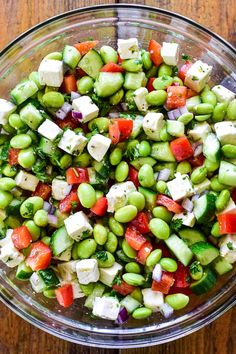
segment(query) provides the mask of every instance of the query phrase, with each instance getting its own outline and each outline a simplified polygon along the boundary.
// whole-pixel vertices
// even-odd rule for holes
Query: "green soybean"
[[[153,65],[146,73],[146,76],[147,78],[156,77],[158,71],[158,67],[157,67]]]
[[[13,198],[12,194],[10,192],[2,190],[0,190],[0,209],[5,209],[11,202]]]
[[[168,303],[174,310],[178,310],[182,309],[187,306],[189,302],[189,298],[188,296],[181,293],[175,293],[177,294],[167,295],[165,298],[166,303]]]
[[[96,244],[95,240],[88,238],[90,239],[86,239],[78,243],[77,248],[77,252],[78,258],[82,259],[86,259],[91,257],[95,252],[97,247],[97,242]]]
[[[18,149],[24,149],[30,146],[32,142],[32,140],[30,136],[26,134],[19,134],[15,136],[10,140],[10,143],[11,147]]]
[[[170,222],[173,216],[173,215],[166,207],[162,206],[158,206],[154,208],[153,207],[152,212],[154,217],[157,218],[161,219],[168,223]]]
[[[117,236],[123,236],[124,234],[124,228],[122,224],[117,221],[116,221],[114,217],[110,217],[108,221],[109,228],[110,228],[113,233]]]
[[[84,95],[89,93],[93,91],[94,85],[94,80],[89,76],[85,76],[83,77],[77,81],[77,85],[78,91],[81,95]]]
[[[217,99],[216,96],[213,91],[203,91],[200,96],[203,103],[211,104],[214,108],[215,107],[217,103]]]
[[[74,156],[73,164],[79,167],[85,168],[86,167],[90,166],[90,165],[92,161],[91,156],[90,157],[89,153],[85,152],[80,155],[75,157]]]
[[[86,183],[81,183],[78,188],[77,192],[81,205],[86,208],[91,208],[96,202],[96,194],[94,189],[90,184]]]
[[[53,91],[51,91],[44,94],[42,99],[45,106],[47,107],[56,108],[61,108],[64,103],[64,97],[61,93]]]
[[[128,176],[129,172],[129,166],[127,162],[125,161],[121,161],[117,166],[115,170],[115,178],[118,182],[122,182],[125,181]]]
[[[211,189],[216,192],[220,192],[225,189],[227,189],[227,186],[219,182],[218,177],[219,176],[214,176],[211,180]]]
[[[185,125],[186,125],[191,121],[192,121],[194,117],[193,113],[187,112],[189,113],[185,113],[180,116],[179,117],[177,120],[177,121],[181,122]]]
[[[50,53],[45,56],[45,60],[46,59],[58,60],[61,61],[63,57],[61,52],[52,52]]]
[[[170,229],[168,224],[163,220],[159,218],[154,218],[149,222],[149,226],[152,233],[159,239],[164,239],[162,240],[168,239],[168,238],[170,235]]]
[[[119,164],[121,162],[122,158],[122,150],[120,148],[116,147],[111,153],[109,157],[109,158],[111,165],[115,166]]]
[[[205,166],[202,166],[195,168],[192,173],[191,175],[191,179],[192,183],[197,184],[201,183],[206,179],[207,175],[207,168]]]
[[[99,256],[98,258],[98,255],[93,256],[92,258],[96,258],[97,259],[99,268],[108,268],[112,267],[115,262],[115,258],[114,257],[110,252],[104,251],[105,253],[105,258],[104,256],[101,260]]]
[[[166,141],[172,140],[171,139],[171,135],[167,132],[167,128],[166,123],[162,128],[160,132],[160,140],[165,142]]]
[[[207,120],[212,116],[209,114],[205,115],[195,115],[195,120],[200,121],[198,122],[202,122]]]
[[[131,205],[127,205],[117,210],[114,215],[115,220],[121,223],[126,223],[131,221],[137,216],[138,210],[135,206]]]
[[[142,320],[140,319],[145,319],[151,316],[152,312],[153,311],[149,308],[143,307],[139,308],[138,308],[132,313],[132,317],[135,319]]]
[[[104,195],[103,191],[97,190],[95,190],[96,197],[96,201],[97,200],[104,196]]]
[[[129,258],[134,259],[135,259],[137,255],[137,253],[127,242],[125,238],[122,242],[122,249],[126,256],[127,255]]]
[[[35,196],[34,197],[30,197],[28,198],[21,204],[20,209],[20,213],[22,217],[27,218],[29,219],[33,217],[37,210],[39,210],[43,208],[44,201],[41,197]]]
[[[190,265],[189,269],[190,275],[192,279],[196,280],[200,280],[202,278],[203,274],[203,268],[200,263],[201,262],[195,261]]]
[[[157,250],[152,251],[149,255],[146,260],[146,266],[149,267],[154,267],[160,260],[162,256],[162,250],[160,249],[155,249]]]
[[[194,107],[194,112],[200,115],[206,115],[212,113],[214,109],[213,105],[208,103],[201,103],[195,106]]]
[[[175,272],[177,270],[178,266],[176,261],[175,260],[168,257],[165,257],[160,260],[160,264],[163,269],[169,272]]]
[[[5,164],[2,168],[2,174],[5,176],[10,177],[14,177],[17,173],[17,168],[14,166],[10,166],[9,164]]]
[[[20,151],[18,157],[18,163],[24,168],[32,168],[36,161],[35,153],[33,148],[28,148]]]
[[[221,151],[222,149],[223,154],[225,157],[230,159],[233,158],[233,159],[236,158],[236,145],[233,145],[227,144],[223,146],[222,145]]]
[[[180,85],[178,86],[183,86],[184,85],[182,80],[177,76],[174,76],[173,79],[173,83],[177,83]]]
[[[230,198],[230,191],[226,189],[222,190],[216,200],[216,203],[215,203],[217,211],[221,211],[226,208],[229,202]]]
[[[36,211],[36,212],[33,219],[36,225],[40,227],[46,227],[48,223],[48,213],[44,210],[43,209],[41,210]]]
[[[159,66],[158,71],[158,77],[168,76],[172,76],[172,67],[164,63],[163,63]]]
[[[112,232],[108,232],[107,240],[105,244],[105,249],[111,253],[114,253],[116,250],[118,245],[118,241],[116,235],[113,233]]]
[[[28,220],[24,222],[25,227],[26,226],[30,233],[32,237],[33,241],[34,242],[38,240],[40,236],[41,231],[39,226],[37,226],[33,220]]]
[[[227,104],[223,102],[221,103],[217,103],[217,104],[214,108],[213,114],[212,115],[212,119],[214,123],[219,122],[224,120],[226,114],[227,108]]]
[[[1,178],[0,179],[0,188],[1,190],[10,191],[16,186],[16,183],[14,179],[7,177],[3,177]]]
[[[47,289],[43,291],[43,295],[48,298],[56,298],[55,288],[50,288],[48,289]]]
[[[228,106],[227,111],[227,118],[230,120],[236,120],[236,99],[235,99],[231,101]]]
[[[110,46],[105,45],[100,48],[100,54],[104,63],[106,64],[111,62],[116,63],[118,62],[118,55],[116,51]]]
[[[161,180],[157,182],[156,185],[156,189],[158,193],[164,194],[166,192],[167,186],[166,182]]]
[[[136,286],[140,286],[144,285],[145,281],[145,279],[142,275],[133,273],[124,273],[122,277],[125,282],[130,285]]]
[[[176,172],[178,172],[182,174],[186,174],[190,173],[192,169],[191,164],[187,161],[182,161],[177,165]]]
[[[138,151],[140,156],[142,157],[146,157],[150,155],[151,153],[151,146],[149,142],[145,140],[143,140],[143,142],[142,140],[138,146]]]
[[[139,192],[133,192],[128,195],[128,204],[135,206],[138,210],[139,211],[143,210],[145,206],[145,197]]]
[[[219,163],[218,161],[216,162],[210,160],[206,158],[204,164],[207,169],[207,171],[212,172],[216,171],[219,167]]]
[[[155,90],[148,93],[146,97],[146,102],[153,106],[159,106],[164,105],[167,99],[167,92],[162,89],[158,89],[160,90]]]
[[[19,114],[14,113],[10,115],[8,119],[9,121],[10,126],[17,130],[27,127],[27,126],[21,119]]]
[[[168,88],[168,87],[172,85],[173,81],[173,79],[172,77],[167,75],[163,75],[163,76],[156,78],[153,82],[153,86],[155,89],[156,90],[164,90]]]
[[[51,238],[46,236],[44,237],[42,237],[41,240],[42,242],[48,246],[49,246],[51,242]]]
[[[95,224],[93,231],[93,235],[95,240],[98,245],[104,245],[106,243],[108,234],[107,230],[103,225],[99,224]]]
[[[118,105],[121,101],[124,95],[124,91],[125,90],[121,89],[116,92],[116,93],[109,97],[109,103],[114,106],[114,105]]]
[[[142,67],[142,61],[139,59],[125,59],[127,60],[123,60],[121,65],[123,69],[124,69],[129,72],[137,72],[141,71]]]
[[[154,173],[153,169],[150,165],[146,164],[144,164],[140,169],[138,174],[138,178],[140,183],[143,187],[150,187],[154,185],[155,183]]]
[[[130,262],[125,265],[125,270],[127,273],[131,273],[140,274],[141,272],[141,268],[139,264],[135,262]]]
[[[141,56],[144,69],[147,70],[151,69],[151,68],[153,65],[152,61],[150,57],[150,53],[146,51],[143,51]]]
[[[78,260],[79,258],[77,252],[78,242],[74,242],[71,253],[71,256],[73,260]]]
[[[223,236],[220,234],[220,230],[219,223],[217,222],[215,222],[212,227],[211,231],[211,235],[217,238]]]
[[[60,168],[64,170],[66,169],[72,165],[72,159],[71,155],[67,154],[65,154],[60,158],[59,162]]]

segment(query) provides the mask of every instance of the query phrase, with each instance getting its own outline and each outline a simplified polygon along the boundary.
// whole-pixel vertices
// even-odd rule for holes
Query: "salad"
[[[9,100],[0,99],[0,122],[2,129],[0,140],[1,177],[0,182],[0,259],[7,267],[16,268],[15,278],[19,281],[29,281],[33,292],[39,293],[66,308],[84,296],[84,306],[95,316],[122,324],[131,316],[136,319],[145,319],[159,311],[166,318],[187,306],[193,294],[200,296],[212,290],[220,277],[233,269],[236,256],[236,106],[235,93],[220,84],[209,85],[212,67],[183,53],[178,43],[159,43],[151,39],[147,50],[141,49],[136,38],[118,39],[117,50],[106,44],[95,50],[99,43],[95,40],[65,46],[61,52],[53,52],[43,58],[38,68],[11,90]]]

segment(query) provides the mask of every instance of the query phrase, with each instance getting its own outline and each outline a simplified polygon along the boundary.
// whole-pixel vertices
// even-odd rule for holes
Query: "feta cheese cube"
[[[23,254],[19,252],[19,250],[15,248],[14,244],[13,244],[11,236],[13,231],[11,228],[7,233],[5,238],[0,242],[1,250],[0,256],[0,260],[4,262],[8,267],[13,268],[17,266],[24,260],[24,256]]]
[[[85,147],[87,143],[87,138],[85,137],[81,134],[77,134],[71,130],[69,129],[65,131],[62,137],[59,142],[58,147],[60,148],[64,151],[70,154],[79,155],[81,154]]]
[[[179,58],[179,44],[175,43],[169,43],[163,42],[161,49],[161,55],[163,59],[164,63],[165,63],[168,65],[176,66],[178,62]]]
[[[172,220],[176,220],[181,219],[182,221],[182,225],[189,226],[189,227],[193,227],[195,224],[196,219],[195,218],[194,214],[189,212],[182,212],[184,213],[175,214],[172,219]]]
[[[93,308],[93,315],[97,316],[104,319],[111,320],[116,320],[118,316],[120,308],[120,306],[119,302],[116,298],[112,297],[96,297],[94,301]]]
[[[195,141],[199,140],[200,141],[202,142],[212,130],[211,129],[210,125],[206,122],[201,122],[203,123],[199,123],[195,125],[194,124],[194,128],[188,131],[188,135]]]
[[[43,59],[41,63],[40,64],[38,71],[39,75],[39,82],[41,85],[45,85],[55,87],[60,87],[63,81],[63,62],[58,60],[47,59]]]
[[[45,290],[46,286],[41,276],[36,272],[34,272],[29,279],[30,282],[33,289],[36,293],[41,293]]]
[[[76,265],[76,270],[79,283],[84,285],[88,284],[92,282],[97,282],[99,279],[99,274],[98,263],[96,259],[83,259],[85,260],[78,261]]]
[[[39,179],[33,175],[28,173],[21,170],[16,176],[15,179],[16,185],[21,188],[25,190],[31,191],[35,191],[36,188],[39,181]]]
[[[72,107],[74,110],[82,113],[82,117],[81,122],[84,123],[85,123],[97,117],[98,117],[99,111],[99,109],[95,103],[93,103],[92,99],[88,96],[82,96],[78,98],[77,98],[72,101]]]
[[[115,262],[112,267],[108,268],[101,268],[99,269],[100,273],[100,277],[99,280],[104,284],[110,287],[111,287],[113,282],[119,271],[123,268],[119,263]]]
[[[138,42],[137,38],[131,38],[127,39],[118,39],[118,52],[122,60],[123,59],[129,59],[138,58],[139,53]]]
[[[12,103],[11,102],[4,99],[0,99],[0,123],[1,125],[5,125],[10,114],[14,112],[16,110],[16,106]]]
[[[147,113],[143,120],[143,127],[144,131],[148,137],[152,140],[159,141],[160,139],[160,132],[164,125],[164,117],[162,113],[148,112],[150,113]]]
[[[71,215],[66,219],[64,221],[65,226],[68,233],[71,238],[77,241],[83,239],[85,233],[89,235],[92,233],[92,226],[90,225],[88,217],[85,215],[83,211],[79,211],[74,214]]]
[[[70,282],[76,278],[76,265],[78,261],[74,260],[74,261],[65,262],[61,263],[58,264],[57,267],[59,274],[60,279],[65,282]]]
[[[206,178],[204,181],[196,185],[194,185],[194,194],[200,194],[206,190],[210,189],[210,186],[211,184],[210,180]]]
[[[148,109],[148,104],[146,100],[146,96],[148,95],[148,90],[144,87],[140,87],[139,89],[135,90],[133,94],[134,96],[134,100],[137,107],[139,111],[147,111]]]
[[[46,119],[37,129],[39,134],[40,134],[51,141],[55,140],[58,136],[60,134],[63,132],[62,129],[59,128],[57,124],[48,119]]]
[[[66,181],[59,178],[54,178],[52,181],[52,197],[57,200],[61,200],[65,198],[70,192],[71,191],[71,187]]]
[[[220,141],[222,145],[229,144],[236,145],[236,125],[234,122],[230,121],[223,121],[221,122],[215,123],[214,126],[217,137]]]
[[[125,206],[129,194],[132,192],[136,191],[136,188],[133,182],[128,181],[123,183],[118,183],[112,186],[106,196],[107,197],[108,207],[107,211],[109,212],[113,212],[124,206]]]
[[[155,312],[159,311],[160,306],[164,303],[164,298],[162,293],[158,291],[154,291],[150,288],[145,288],[147,289],[143,289],[142,291],[144,306],[148,308],[152,309],[153,312]]]
[[[211,71],[212,71],[212,67],[207,64],[202,62],[203,61],[197,60],[188,70],[185,79],[184,84],[197,92],[199,92],[204,88],[210,77]]]
[[[222,102],[227,104],[228,105],[235,97],[235,93],[231,91],[225,87],[221,85],[217,85],[213,87],[212,90],[215,94],[218,102]]]
[[[220,253],[223,258],[230,263],[232,263],[236,262],[236,235],[226,235],[222,237],[220,243]]]
[[[191,182],[188,175],[186,174],[177,173],[176,172],[175,177],[177,177],[167,183],[167,187],[170,193],[173,200],[176,201],[190,196],[194,194],[194,190]]]
[[[107,152],[111,144],[111,139],[108,138],[100,134],[95,134],[90,140],[87,148],[89,153],[95,160],[99,162],[102,161],[103,158]]]

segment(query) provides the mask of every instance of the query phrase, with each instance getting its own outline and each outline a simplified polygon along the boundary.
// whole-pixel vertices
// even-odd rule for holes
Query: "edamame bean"
[[[2,145],[9,140],[9,136],[6,134],[0,134],[0,147]]]
[[[158,77],[168,76],[172,76],[172,67],[164,63],[163,63],[159,66],[158,71]]]
[[[128,195],[128,204],[135,206],[138,210],[139,211],[143,210],[145,206],[145,197],[139,192],[133,192]]]
[[[60,158],[59,162],[60,166],[60,168],[64,170],[71,166],[72,164],[72,159],[71,155],[67,154],[65,154]]]
[[[143,51],[141,56],[144,69],[147,70],[151,69],[151,68],[153,65],[152,61],[150,57],[150,53],[146,51]]]
[[[108,268],[112,267],[115,262],[115,259],[113,255],[109,252],[105,251],[100,251],[103,253],[101,258],[99,252],[92,257],[97,259],[99,268]]]
[[[2,174],[5,176],[10,177],[14,177],[16,175],[17,171],[17,170],[16,166],[10,166],[9,164],[5,164],[2,168]]]
[[[194,107],[194,112],[200,115],[205,115],[209,114],[213,112],[214,108],[212,104],[205,103],[201,103],[195,106]]]
[[[123,236],[124,234],[124,228],[122,224],[117,221],[116,221],[114,217],[110,217],[108,221],[109,228],[110,228],[113,233],[117,236]]]
[[[33,130],[28,130],[26,133],[29,135],[34,143],[38,143],[39,140],[37,135],[36,132],[32,131]]]
[[[136,286],[140,286],[144,285],[145,281],[145,279],[142,275],[133,273],[124,273],[122,277],[125,282],[130,285]]]
[[[156,189],[158,193],[164,194],[166,192],[167,186],[166,182],[161,180],[157,182],[156,185]]]
[[[48,298],[56,298],[55,288],[50,288],[48,289],[47,289],[43,291],[43,295]]]
[[[221,237],[222,235],[220,234],[220,230],[219,223],[217,222],[215,222],[212,227],[211,231],[211,235],[215,237]]]
[[[7,123],[4,125],[3,126],[4,131],[10,134],[15,134],[15,129],[9,124]]]
[[[222,149],[223,155],[227,158],[231,158],[229,159],[234,158],[232,159],[236,158],[236,146],[234,145],[227,144],[223,146],[222,145],[221,151]]]
[[[156,77],[158,69],[159,68],[153,65],[148,71],[147,70],[146,76],[148,79],[152,77]]]
[[[137,308],[132,314],[132,316],[133,318],[138,320],[145,319],[151,316],[152,312],[153,311],[149,308],[145,307],[140,307],[142,308]]]
[[[236,120],[236,99],[235,99],[231,101],[228,106],[227,111],[227,118],[230,120]]]
[[[155,183],[154,173],[153,169],[150,165],[146,164],[144,164],[140,169],[138,174],[138,178],[140,183],[143,187],[150,187],[154,185]]]
[[[121,89],[120,90],[116,92],[116,93],[109,97],[109,103],[114,106],[114,105],[118,105],[121,101],[124,95],[124,91],[125,90]]]
[[[41,240],[42,242],[48,246],[49,246],[51,242],[51,238],[46,236],[44,237],[42,237]]]
[[[109,157],[110,162],[112,166],[115,166],[119,164],[122,159],[122,150],[120,148],[116,147],[111,153]]]
[[[44,210],[43,209],[41,210],[36,211],[36,212],[33,219],[36,225],[40,227],[44,227],[47,226],[48,222],[48,213]]]
[[[126,223],[131,221],[137,216],[138,210],[135,206],[131,205],[127,205],[117,210],[114,215],[115,220],[121,223]]]
[[[61,52],[52,52],[50,53],[45,56],[45,60],[46,59],[58,60],[61,61],[63,57]]]
[[[95,190],[96,197],[96,201],[97,200],[104,196],[104,193],[103,192],[99,190]]]
[[[166,75],[159,77],[154,80],[153,82],[153,86],[155,89],[156,90],[164,90],[168,88],[168,87],[172,85],[173,81],[173,78],[167,75]]]
[[[149,226],[152,233],[159,239],[164,239],[162,240],[168,239],[168,238],[170,235],[170,229],[168,224],[163,220],[159,218],[154,218],[149,222]]]
[[[122,242],[122,249],[126,256],[127,255],[129,258],[134,259],[135,259],[137,255],[137,253],[127,242],[125,238]]]
[[[160,249],[155,249],[157,250],[152,251],[149,255],[146,260],[146,266],[149,267],[154,267],[160,260],[162,256],[162,250]]]
[[[18,149],[24,149],[30,146],[32,142],[32,140],[30,136],[26,134],[19,134],[15,136],[10,140],[10,143],[11,147]]]
[[[230,198],[230,191],[226,189],[222,190],[216,200],[216,203],[215,203],[217,211],[221,211],[226,208],[229,202]]]
[[[63,106],[64,102],[64,97],[61,93],[53,91],[52,91],[44,94],[42,100],[43,98],[43,102],[46,107],[57,108],[59,108]]]
[[[177,270],[178,266],[176,261],[175,260],[168,257],[165,257],[160,260],[160,264],[163,269],[169,272],[175,272]]]
[[[211,180],[211,189],[216,192],[220,192],[225,189],[227,189],[227,186],[219,182],[218,177],[219,176],[214,176]]]
[[[98,245],[104,245],[106,243],[108,234],[106,229],[103,225],[99,224],[95,224],[93,231],[93,235],[95,240]]]
[[[86,183],[81,183],[78,188],[77,192],[81,205],[86,208],[91,208],[96,202],[96,194],[94,189],[90,184]]]
[[[107,238],[107,240],[105,244],[105,249],[111,253],[114,253],[116,250],[118,245],[118,241],[116,235],[114,233],[110,232],[109,231]]]
[[[177,165],[176,172],[178,172],[182,174],[187,174],[191,172],[192,168],[191,169],[191,164],[187,161],[182,161]]]
[[[90,239],[86,239],[78,243],[77,248],[77,254],[79,259],[86,259],[91,257],[95,252],[97,247],[97,243],[93,239],[89,238]]]
[[[27,218],[29,219],[33,217],[37,210],[39,210],[43,208],[44,201],[41,197],[35,196],[27,198],[21,205],[20,208],[20,213],[22,217]]]
[[[212,172],[216,171],[219,167],[219,162],[214,162],[208,159],[205,159],[205,160],[204,164],[207,169],[207,171]]]
[[[141,71],[142,67],[142,63],[138,58],[136,59],[131,59],[123,60],[121,65],[123,69],[124,69],[129,72],[137,72]]]
[[[19,114],[14,113],[10,115],[8,119],[11,126],[12,127],[17,130],[20,129],[27,127],[27,126],[21,119]]]
[[[39,225],[38,227],[33,220],[28,220],[24,222],[25,227],[26,226],[30,233],[32,237],[33,241],[34,242],[38,240],[40,236],[40,232],[41,232]]]
[[[207,120],[212,116],[209,114],[207,115],[195,115],[195,119],[200,122],[202,122]]]
[[[71,253],[71,256],[73,260],[78,260],[79,257],[78,256],[77,252],[78,242],[75,242],[73,245]]]
[[[203,274],[203,269],[200,263],[201,262],[195,261],[190,265],[189,269],[191,278],[195,280],[200,280],[202,278]]]
[[[6,191],[0,190],[0,209],[5,209],[11,202],[13,198],[12,194],[11,193]]]
[[[145,140],[143,140],[143,142],[142,140],[138,146],[138,151],[140,156],[142,157],[146,157],[150,155],[151,151],[151,146],[149,142]]]
[[[111,62],[116,63],[118,62],[118,55],[116,51],[110,46],[107,46],[105,45],[100,48],[100,54],[102,58],[104,63],[106,64]]]
[[[133,298],[140,302],[141,304],[143,301],[143,297],[142,292],[140,288],[136,287],[134,291],[130,294],[132,298]]]
[[[10,191],[16,186],[16,183],[14,179],[7,177],[3,177],[1,178],[0,179],[0,188],[1,190]]]
[[[217,104],[214,108],[213,115],[212,113],[212,118],[213,122],[218,122],[223,121],[223,120],[225,117],[227,109],[227,107],[226,103],[217,103]]]
[[[192,173],[191,175],[191,179],[192,183],[197,184],[201,183],[206,179],[207,175],[207,168],[205,166],[202,166],[195,168]]]
[[[20,151],[18,157],[18,163],[24,168],[32,168],[36,161],[35,153],[33,148],[28,148]]]
[[[146,100],[150,105],[155,106],[160,106],[165,104],[167,97],[167,92],[161,89],[157,90],[155,90],[148,93],[146,97]]]
[[[163,220],[168,223],[170,222],[173,216],[173,215],[166,207],[162,206],[158,206],[154,208],[153,207],[152,213],[155,218],[158,218]]]
[[[160,140],[165,142],[166,141],[172,140],[171,139],[171,135],[167,132],[167,128],[166,123],[162,128],[160,132]]]
[[[165,298],[165,302],[169,304],[174,310],[178,310],[182,309],[188,305],[189,301],[189,296],[185,295],[181,293],[175,293],[177,294],[167,295]]]
[[[83,167],[83,168],[87,167],[91,165],[91,160],[92,162],[91,156],[86,152],[83,153],[79,156],[74,157],[74,165],[76,165],[78,167]]]
[[[140,274],[141,272],[141,268],[139,264],[135,262],[130,262],[125,265],[125,270],[127,273],[131,273]]]
[[[83,76],[82,78],[77,81],[77,85],[78,91],[81,95],[84,95],[89,93],[92,92],[94,85],[94,80],[89,76]]]
[[[128,176],[129,170],[129,166],[127,162],[125,161],[121,161],[117,166],[115,170],[115,177],[116,181],[121,182],[125,181]]]
[[[217,99],[216,96],[213,91],[203,91],[200,96],[203,103],[211,104],[214,108],[215,107],[217,103]]]
[[[173,79],[173,83],[177,83],[180,85],[178,86],[183,86],[183,82],[178,76],[174,76]]]
[[[185,113],[180,116],[179,117],[177,120],[177,121],[181,122],[185,125],[186,125],[191,121],[192,121],[194,117],[193,113],[187,112],[189,113]]]
[[[51,92],[57,92],[59,88],[50,86],[46,86],[44,92],[44,94]]]

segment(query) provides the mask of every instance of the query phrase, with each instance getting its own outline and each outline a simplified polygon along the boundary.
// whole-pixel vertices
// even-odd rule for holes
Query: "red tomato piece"
[[[26,265],[28,266],[34,271],[45,269],[50,265],[52,254],[50,247],[40,241],[36,241],[38,242],[34,242],[31,246],[30,252],[26,259]]]
[[[199,94],[195,91],[189,88],[187,88],[187,99],[195,96]]]
[[[78,126],[78,124],[74,121],[73,120],[71,112],[69,112],[65,119],[62,120],[57,118],[53,121],[62,129],[68,128],[72,129],[72,130],[77,128]]]
[[[152,77],[148,79],[148,83],[147,83],[146,87],[149,93],[150,92],[154,90],[156,89],[153,87],[153,81],[157,78]]]
[[[113,290],[114,290],[120,294],[124,296],[128,295],[133,292],[136,288],[137,287],[128,284],[124,281],[122,279],[121,284],[115,284],[112,286]]]
[[[108,63],[102,67],[100,71],[103,72],[114,72],[112,73],[120,72],[124,72],[124,69],[119,65],[112,62]]]
[[[140,233],[145,234],[150,232],[149,223],[149,218],[147,214],[148,213],[143,212],[139,212],[135,218],[130,222],[130,225],[137,229]]]
[[[118,64],[120,64],[124,61],[123,60],[118,53]]]
[[[117,122],[118,121],[112,121],[109,125],[109,137],[114,145],[118,143],[120,139],[120,133],[119,128]]]
[[[166,104],[167,108],[171,110],[174,109],[184,106],[185,106],[187,97],[187,87],[183,86],[169,86],[167,89],[167,99]]]
[[[10,148],[8,152],[8,158],[10,166],[12,166],[18,164],[18,157],[20,150],[21,149]]]
[[[186,61],[180,69],[178,75],[179,78],[184,82],[186,75],[187,72],[192,65],[193,64],[189,61]]]
[[[159,66],[163,61],[163,59],[161,55],[161,45],[153,39],[151,39],[149,43],[149,48],[148,48],[150,55],[150,57],[155,66]]]
[[[205,158],[203,154],[203,153],[197,156],[193,156],[188,159],[188,160],[192,167],[198,167],[202,166],[205,160]]]
[[[158,242],[158,245],[157,243],[155,249],[160,249],[162,252],[162,257],[171,257],[171,254],[169,250],[163,242]]]
[[[112,121],[109,126],[109,136],[112,141],[113,144],[117,144],[119,141],[123,141],[129,138],[130,134],[132,133],[133,127],[133,120],[127,119],[118,118],[113,120]]]
[[[219,224],[220,232],[221,235],[226,234],[235,234],[236,232],[236,208],[227,212],[219,214],[217,216]]]
[[[97,40],[93,40],[95,41],[85,41],[80,43],[74,44],[74,47],[79,51],[82,56],[89,52],[92,49],[100,42]]]
[[[136,259],[136,261],[144,265],[146,262],[147,257],[148,257],[151,252],[153,248],[152,244],[148,241],[146,241],[138,252]]]
[[[20,250],[28,247],[32,241],[32,237],[29,231],[25,225],[19,227],[14,229],[12,235],[11,234],[12,241],[16,249]]]
[[[108,203],[107,204],[107,199],[106,197],[102,197],[98,199],[95,204],[90,210],[96,215],[99,216],[103,216],[105,215],[107,211],[107,207]]]
[[[48,200],[51,194],[51,186],[47,184],[40,181],[39,182],[35,190],[32,194],[32,196],[38,196],[45,200]]]
[[[78,78],[82,78],[82,77],[87,75],[85,71],[82,69],[78,67],[77,66],[75,73],[76,77]]]
[[[236,188],[234,188],[231,193],[231,197],[236,204]]]
[[[157,205],[161,205],[164,206],[170,211],[176,214],[184,211],[184,208],[176,202],[174,201],[170,198],[164,195],[160,194],[157,197]]]
[[[130,166],[129,167],[129,180],[133,182],[137,189],[139,185],[140,184],[139,181],[138,176],[138,172],[134,167]]]
[[[178,262],[178,267],[175,273],[174,272],[175,283],[175,287],[181,288],[185,288],[189,287],[190,284],[188,280],[190,279],[189,276],[189,268],[184,266],[181,262]]]
[[[170,142],[170,146],[171,150],[175,157],[178,162],[181,161],[185,160],[193,156],[194,151],[188,139],[184,136],[179,138],[178,138]]]
[[[180,293],[187,295],[191,295],[192,293],[191,289],[189,287],[183,288],[176,287],[175,285],[171,287],[169,293],[169,294],[173,294]]]
[[[89,182],[89,177],[87,168],[86,168],[71,167],[67,169],[66,174],[66,179],[68,184],[79,184]]]
[[[146,242],[147,241],[145,237],[137,230],[133,227],[128,227],[126,230],[125,234],[125,238],[128,244],[135,250],[139,251]]]
[[[173,286],[174,282],[174,274],[170,272],[163,271],[162,274],[162,276],[160,282],[155,282],[157,281],[153,280],[152,285],[152,290],[157,291],[159,291],[166,295],[169,293],[171,286]]]
[[[64,199],[59,202],[59,209],[61,213],[69,213],[72,209],[73,208],[77,210],[80,209],[81,205],[77,194],[77,191],[71,191]]]
[[[73,91],[77,91],[77,83],[75,76],[72,74],[64,76],[62,84],[60,88],[60,91],[64,93],[70,94]]]
[[[72,305],[72,304],[74,300],[73,293],[73,289],[71,284],[66,284],[61,287],[55,290],[56,297],[59,304],[64,307],[66,308]]]

